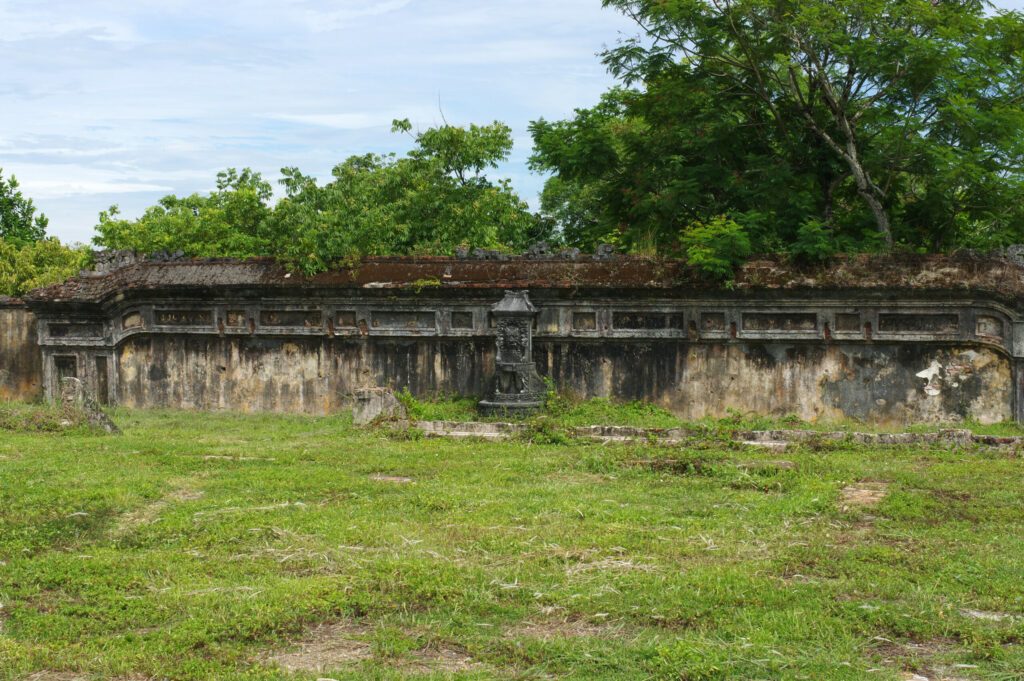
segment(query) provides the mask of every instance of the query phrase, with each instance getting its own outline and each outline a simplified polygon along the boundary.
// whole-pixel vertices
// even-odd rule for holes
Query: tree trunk
[[[869,180],[866,172],[859,162],[856,146],[852,139],[852,134],[848,134],[847,152],[844,156],[850,168],[856,183],[858,192],[870,209],[875,219],[878,230],[883,236],[889,249],[893,248],[893,240],[891,232],[889,217],[885,208],[876,193],[875,188]]]
[[[870,189],[862,189],[858,188],[860,194],[864,200],[868,205],[874,216],[878,230],[883,234],[888,248],[890,249],[894,246],[889,219],[886,209]]]
[[[824,226],[831,230],[833,225],[834,207],[834,198],[835,192],[843,180],[843,176],[837,176],[828,180],[820,179],[819,181],[822,187],[824,207],[822,217]]]

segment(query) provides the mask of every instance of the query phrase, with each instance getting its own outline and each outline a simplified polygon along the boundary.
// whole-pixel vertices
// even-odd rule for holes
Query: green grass
[[[112,437],[77,429],[63,433],[0,428],[0,679],[71,679],[60,672],[98,679],[382,679],[415,678],[518,679],[903,679],[911,671],[932,679],[1024,679],[1024,461],[1005,451],[864,447],[842,443],[778,453],[744,449],[714,438],[689,448],[398,439],[381,431],[353,429],[348,418],[114,411],[124,435]],[[339,626],[336,637],[358,653],[325,669],[287,673],[277,665],[321,624]],[[860,481],[888,484],[888,493],[876,508],[843,507],[841,490]],[[622,411],[592,404],[554,416],[565,425]],[[636,425],[667,425],[665,414],[637,408]]]

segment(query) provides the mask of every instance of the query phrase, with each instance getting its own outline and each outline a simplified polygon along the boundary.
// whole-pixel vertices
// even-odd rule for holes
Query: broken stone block
[[[398,399],[390,388],[378,388],[357,389],[354,394],[355,400],[353,408],[353,421],[355,425],[366,425],[379,420],[398,420],[407,418],[406,408]]]
[[[112,434],[120,433],[119,429],[91,396],[87,394],[82,383],[78,378],[66,377],[61,380],[61,403],[65,413],[78,412],[84,414],[88,422],[91,426]]]

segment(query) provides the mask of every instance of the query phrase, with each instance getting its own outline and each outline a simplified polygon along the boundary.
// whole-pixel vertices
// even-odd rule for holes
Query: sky
[[[531,145],[527,127],[531,120],[565,118],[576,108],[592,105],[613,82],[596,54],[637,30],[631,22],[593,0],[0,0],[0,169],[17,177],[23,190],[50,219],[50,233],[68,242],[89,242],[99,212],[116,203],[131,218],[165,195],[210,191],[219,169],[251,166],[275,182],[286,165],[326,180],[332,167],[354,153],[406,151],[412,140],[389,132],[392,119],[408,117],[419,130],[444,122],[463,124],[503,121],[512,127],[516,144],[511,158],[494,176],[510,177],[522,197],[534,203],[544,180],[525,167]],[[1024,9],[1024,0],[1001,0],[1000,7]]]

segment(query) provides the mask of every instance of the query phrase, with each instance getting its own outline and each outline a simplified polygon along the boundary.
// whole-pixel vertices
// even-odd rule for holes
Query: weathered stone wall
[[[806,420],[854,418],[877,423],[950,422],[971,419],[986,422],[1012,420],[1013,388],[1011,361],[1003,354],[988,348],[930,347],[926,345],[873,344],[869,345],[753,342],[683,343],[669,341],[649,343],[605,343],[539,342],[535,347],[539,369],[562,389],[577,395],[652,401],[687,419],[726,416],[729,410],[774,415],[795,415]],[[929,382],[917,375],[937,365],[941,375],[928,395]]]
[[[0,300],[0,400],[13,400],[32,401],[40,398],[42,394],[41,374],[42,368],[41,352],[38,342],[36,316],[21,302]]]
[[[551,378],[561,391],[580,397],[606,397],[654,402],[688,419],[726,415],[729,410],[778,415],[794,414],[806,420],[854,418],[870,422],[951,422],[969,419],[992,423],[1012,419],[1013,384],[1010,359],[987,347],[930,347],[926,345],[875,344],[871,345],[745,342],[625,341],[536,340],[534,352],[540,374]],[[128,406],[317,413],[330,413],[346,407],[354,390],[380,385],[408,389],[418,395],[487,395],[494,358],[493,343],[474,339],[351,340],[329,339],[253,339],[164,336],[132,338],[118,347],[116,358],[120,378],[116,402]],[[935,367],[943,378],[931,382],[917,375]]]
[[[329,413],[346,407],[356,389],[380,386],[410,389],[415,394],[481,395],[486,387],[493,355],[492,339],[407,339],[269,338],[227,338],[192,336],[130,337],[115,350],[119,377],[116,401],[127,406],[288,412]]]
[[[1024,420],[1024,268],[1005,261],[847,261],[816,275],[761,263],[747,267],[732,290],[693,283],[678,262],[623,258],[610,261],[565,262],[516,260],[488,263],[444,259],[368,261],[356,270],[303,279],[264,261],[226,262],[137,263],[81,278],[28,297],[38,322],[42,361],[17,363],[22,376],[33,374],[48,396],[57,395],[60,379],[74,375],[99,401],[139,407],[326,413],[345,408],[356,390],[378,386],[409,389],[416,395],[488,396],[496,370],[496,306],[509,290],[528,290],[532,323],[532,351],[537,370],[561,391],[578,396],[653,401],[688,419],[724,415],[731,410],[819,419],[855,418],[880,423]],[[20,334],[10,348],[25,346],[27,313],[21,308]]]

